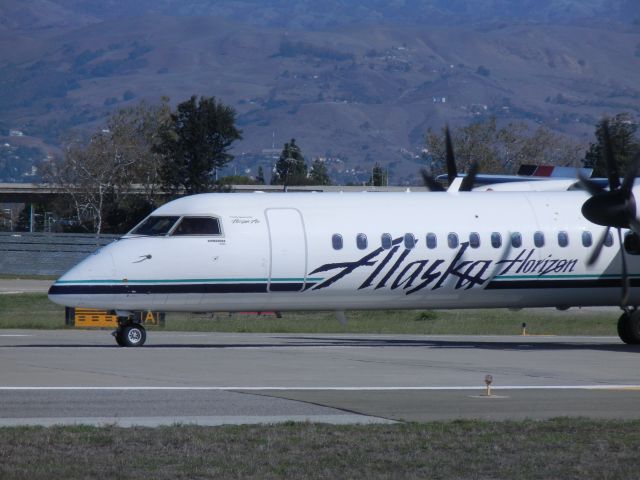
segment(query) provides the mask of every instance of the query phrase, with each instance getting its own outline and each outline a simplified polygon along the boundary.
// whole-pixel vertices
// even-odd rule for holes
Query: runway
[[[302,421],[338,423],[365,423],[473,418],[494,419],[547,418],[561,416],[583,416],[595,418],[640,418],[640,377],[637,366],[640,348],[625,346],[615,337],[501,337],[386,335],[311,335],[150,332],[145,348],[125,349],[116,346],[108,331],[60,331],[7,330],[0,332],[0,425],[73,423],[133,425],[159,425],[181,423],[208,425]],[[485,396],[483,380],[488,373],[493,376],[492,397]]]
[[[52,284],[54,280],[42,280],[20,279],[0,279],[0,295],[5,294],[32,293],[44,293],[48,292],[49,288]]]

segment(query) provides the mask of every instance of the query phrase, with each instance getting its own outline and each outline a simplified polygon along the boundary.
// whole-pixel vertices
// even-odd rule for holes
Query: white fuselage
[[[594,246],[582,243],[587,231],[595,245],[605,228],[588,222],[579,211],[588,194],[577,192],[349,193],[205,194],[182,198],[158,208],[151,216],[214,217],[220,221],[220,235],[140,236],[130,234],[96,252],[57,280],[49,294],[54,302],[69,306],[125,310],[195,311],[396,309],[618,305],[621,297],[621,267],[619,241],[615,235],[613,245],[605,247],[597,263],[589,269],[585,263]],[[640,265],[636,256],[628,256],[632,283],[630,304],[639,304],[640,290],[635,283]],[[342,248],[334,248],[334,235],[342,237]],[[389,234],[391,243],[383,245],[383,236]]]

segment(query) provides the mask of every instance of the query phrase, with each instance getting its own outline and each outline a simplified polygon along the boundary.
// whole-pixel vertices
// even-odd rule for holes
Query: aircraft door
[[[305,285],[307,266],[307,245],[303,219],[300,211],[293,208],[273,208],[265,211],[269,233],[270,247],[269,292],[302,291]]]

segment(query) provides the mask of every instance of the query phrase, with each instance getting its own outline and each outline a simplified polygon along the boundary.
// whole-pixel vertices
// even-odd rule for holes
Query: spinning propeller
[[[449,128],[446,125],[445,130],[446,160],[446,164],[448,180],[448,187],[452,184],[457,177],[457,170]],[[475,161],[471,164],[468,172],[462,181],[459,191],[471,191],[473,187],[478,171],[478,165]],[[432,192],[443,192],[447,190],[425,169],[421,169],[421,173],[425,187]]]
[[[627,264],[621,229],[629,228],[636,234],[640,234],[640,224],[636,217],[636,204],[632,190],[639,165],[637,158],[626,174],[621,185],[610,139],[608,122],[604,121],[603,129],[604,155],[609,186],[609,190],[604,189],[579,173],[579,180],[583,187],[592,195],[583,205],[581,210],[584,217],[591,222],[606,228],[587,261],[587,266],[592,266],[598,259],[612,227],[617,229],[622,265],[622,294],[621,305],[624,309],[628,304],[630,283],[627,268]]]

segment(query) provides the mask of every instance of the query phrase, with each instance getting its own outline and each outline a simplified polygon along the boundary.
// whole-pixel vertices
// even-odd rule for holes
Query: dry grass
[[[75,478],[153,478],[157,479],[204,478],[332,478],[537,479],[621,479],[636,478],[640,462],[640,421],[615,421],[555,419],[547,421],[499,422],[463,421],[375,426],[339,426],[297,423],[267,426],[213,427],[178,426],[158,428],[75,427],[31,428],[0,428],[0,479]]]

